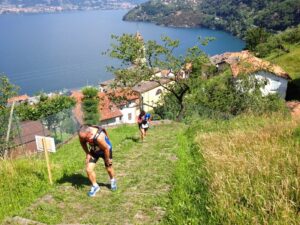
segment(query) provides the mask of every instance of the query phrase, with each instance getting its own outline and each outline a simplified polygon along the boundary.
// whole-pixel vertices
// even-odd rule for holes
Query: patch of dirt
[[[145,215],[142,211],[138,211],[134,217],[135,220],[141,221],[145,221],[149,220],[149,216]]]
[[[46,225],[46,224],[31,220],[17,216],[14,217],[4,222],[3,224],[10,225]]]
[[[300,119],[300,102],[298,101],[290,101],[286,103],[287,107],[290,109],[292,117],[296,119]]]
[[[52,204],[56,202],[52,195],[48,194],[39,199],[34,203],[31,205],[30,209],[32,209],[36,207],[41,204],[45,203],[48,204]]]
[[[170,156],[168,159],[171,161],[177,161],[178,159],[178,157],[174,155]]]

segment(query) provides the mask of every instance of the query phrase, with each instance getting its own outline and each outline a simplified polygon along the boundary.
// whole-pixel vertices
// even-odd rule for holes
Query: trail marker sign
[[[35,137],[37,149],[39,151],[44,151],[45,149],[49,152],[56,152],[56,150],[54,138],[49,137],[39,136],[36,135]],[[43,139],[45,143],[45,146],[43,144]]]
[[[48,172],[49,181],[51,185],[53,184],[52,180],[51,167],[49,158],[48,153],[48,151],[52,152],[56,152],[55,144],[54,139],[54,138],[39,136],[35,136],[37,148],[38,151],[44,151]]]

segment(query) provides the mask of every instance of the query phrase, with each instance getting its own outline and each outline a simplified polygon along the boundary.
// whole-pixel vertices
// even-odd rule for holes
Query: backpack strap
[[[93,139],[93,141],[94,145],[98,145],[97,140],[97,139],[102,132],[104,132],[107,137],[108,138],[109,138],[107,133],[106,129],[105,129],[100,126],[91,125],[93,126],[90,126],[98,129]]]
[[[93,126],[93,127],[98,129],[96,133],[93,138],[93,142],[95,146],[98,145],[97,140],[97,139],[101,133],[103,131],[101,127],[95,126]]]

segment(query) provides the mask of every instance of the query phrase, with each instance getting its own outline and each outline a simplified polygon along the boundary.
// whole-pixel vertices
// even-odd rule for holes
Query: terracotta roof
[[[133,90],[137,92],[142,93],[146,92],[155,88],[161,86],[158,82],[154,81],[146,81],[142,82],[134,86],[132,89]],[[164,78],[160,79],[160,81],[162,84],[166,84],[172,81],[172,80]]]
[[[106,93],[100,92],[98,93],[99,99],[99,107],[100,117],[100,121],[102,121],[122,116],[122,112],[117,108],[117,106],[110,101]],[[77,103],[74,109],[74,113],[76,118],[80,124],[83,124],[83,117],[82,106],[81,106],[83,95],[81,91],[73,91],[71,96],[75,98]]]
[[[14,102],[12,101],[19,102],[25,101],[29,99],[29,96],[25,94],[25,95],[16,96],[11,98],[9,98],[7,102],[10,103]]]
[[[116,105],[110,101],[106,93],[100,92],[98,95],[100,99],[99,109],[101,116],[100,120],[102,121],[114,118],[119,117],[123,115],[122,113]]]
[[[230,65],[232,73],[233,76],[236,77],[241,74],[250,74],[259,71],[267,71],[272,73],[277,76],[287,79],[291,79],[287,72],[286,72],[279,66],[271,63],[265,60],[258,58],[254,56],[248,51],[243,51],[239,52],[229,52],[211,57],[211,62],[215,64],[226,63]]]
[[[134,100],[139,99],[139,93],[128,88],[124,89],[119,88],[119,89],[108,92],[112,94],[116,97],[123,97],[127,100]]]

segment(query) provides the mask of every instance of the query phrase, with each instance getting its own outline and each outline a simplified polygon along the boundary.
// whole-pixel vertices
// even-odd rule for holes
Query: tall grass
[[[274,116],[263,118],[259,118],[250,116],[237,118],[233,120],[220,122],[212,121],[201,121],[192,127],[197,132],[196,141],[199,145],[205,161],[205,169],[208,173],[210,178],[209,192],[211,196],[211,212],[217,223],[224,224],[299,224],[300,218],[300,151],[299,130],[297,123],[279,115]]]
[[[84,164],[85,154],[81,148],[77,137],[76,137],[67,144],[62,146],[55,154],[51,154],[50,157],[54,185],[52,188],[49,184],[48,179],[47,169],[43,153],[34,156],[21,158],[14,160],[4,160],[0,161],[0,223],[6,217],[13,216],[49,191],[67,177],[78,172],[85,174]],[[121,127],[108,130],[112,141],[113,146],[124,144],[124,146],[129,145],[133,141],[125,141],[130,137],[132,138],[137,132],[137,128],[134,126],[121,126]]]
[[[172,181],[172,189],[169,195],[170,200],[168,204],[167,211],[163,224],[206,224],[213,223],[214,219],[211,214],[209,208],[210,204],[209,200],[211,195],[208,191],[208,184],[207,173],[204,167],[204,160],[197,145],[193,144],[193,135],[186,135],[182,133],[178,135],[178,143],[179,145],[177,153],[178,159]]]
[[[42,161],[35,159],[29,160],[25,160],[23,159],[16,162],[10,161],[0,161],[0,175],[1,179],[0,186],[0,222],[5,216],[12,215],[22,208],[22,207],[35,200],[37,196],[44,194],[49,188],[47,183],[47,179],[48,179],[44,164]]]

